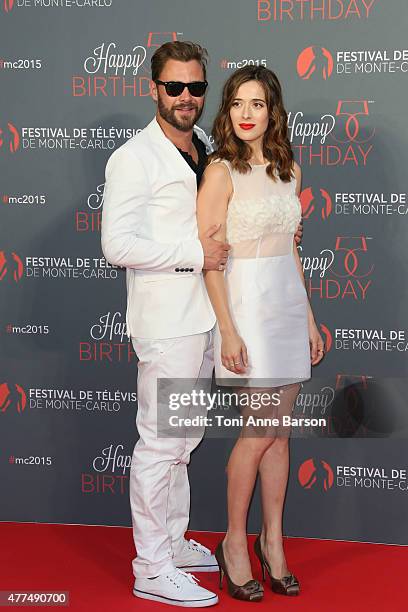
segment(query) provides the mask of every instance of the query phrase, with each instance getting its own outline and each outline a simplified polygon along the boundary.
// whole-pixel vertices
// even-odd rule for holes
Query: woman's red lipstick
[[[249,130],[256,126],[254,125],[256,124],[246,123],[243,123],[239,124],[240,128],[245,130]]]

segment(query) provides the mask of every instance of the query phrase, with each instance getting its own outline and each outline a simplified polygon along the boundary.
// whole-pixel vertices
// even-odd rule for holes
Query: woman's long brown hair
[[[269,116],[269,123],[263,139],[263,156],[269,163],[266,170],[268,175],[275,181],[274,171],[276,171],[283,182],[290,182],[292,175],[294,156],[287,133],[287,114],[284,107],[281,87],[278,79],[274,72],[264,67],[254,66],[246,66],[235,71],[228,79],[223,87],[221,104],[215,119],[212,131],[217,150],[209,156],[209,161],[222,158],[227,160],[231,163],[232,167],[242,173],[251,172],[251,167],[248,161],[251,157],[252,152],[250,146],[235,135],[230,116],[230,110],[239,88],[243,83],[254,80],[259,82],[264,90]]]

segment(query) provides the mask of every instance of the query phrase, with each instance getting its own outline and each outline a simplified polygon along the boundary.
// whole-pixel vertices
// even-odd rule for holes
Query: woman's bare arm
[[[199,237],[203,236],[211,226],[220,225],[219,229],[212,237],[217,240],[226,242],[226,219],[229,200],[232,194],[232,185],[228,170],[223,163],[214,163],[206,167],[201,183],[197,199],[197,218]],[[228,305],[227,295],[224,280],[224,271],[206,270],[203,273],[208,293],[216,315],[221,332],[233,331],[234,327]]]
[[[308,296],[308,318],[309,338],[310,350],[311,364],[315,365],[320,362],[324,354],[324,342],[318,329],[316,324],[310,302],[310,298]],[[301,263],[295,238],[293,241],[293,251],[298,272],[303,284],[306,288],[302,264]],[[296,195],[299,196],[301,189],[301,169],[295,162],[295,171],[297,182]]]
[[[293,251],[297,268],[302,282],[306,290],[306,287],[302,263],[301,263],[296,241],[294,238],[293,243]],[[296,189],[296,194],[299,198],[301,191],[301,183],[302,175],[300,166],[295,162],[294,164],[295,170],[295,174],[297,182]],[[314,318],[309,298],[308,299],[308,314],[309,320],[314,320]]]
[[[222,241],[226,241],[226,223],[228,204],[233,192],[233,188],[228,168],[221,162],[207,166],[202,179],[197,199],[197,217],[199,237],[203,236],[209,227],[219,224],[219,229],[212,237]],[[245,370],[240,366],[232,364],[239,362],[247,364],[246,348],[237,334],[229,307],[223,271],[211,270],[203,271],[207,291],[213,307],[223,341],[222,361],[225,367],[236,373],[241,373]]]

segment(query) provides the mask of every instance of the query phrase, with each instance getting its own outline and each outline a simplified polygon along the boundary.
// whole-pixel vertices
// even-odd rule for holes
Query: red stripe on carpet
[[[27,523],[0,523],[0,590],[13,590],[70,591],[70,611],[126,612],[133,610],[154,611],[175,609],[175,607],[138,599],[132,595],[133,578],[131,571],[131,562],[134,552],[131,528],[100,527]],[[405,586],[408,551],[406,547],[387,545],[314,540],[301,538],[285,538],[285,551],[289,567],[297,576],[301,584],[301,594],[297,597],[286,597],[274,594],[266,583],[264,600],[257,604],[255,609],[260,612],[267,607],[274,611],[287,610],[337,612],[385,611],[389,609],[395,612],[407,610]],[[217,593],[221,601],[212,609],[233,610],[251,610],[255,604],[234,600],[228,595],[225,581],[223,592],[218,589],[218,573],[197,574],[201,585]],[[193,538],[213,550],[223,534],[190,532],[187,536]],[[254,577],[261,580],[259,564],[252,554]],[[249,535],[250,550],[255,538]]]

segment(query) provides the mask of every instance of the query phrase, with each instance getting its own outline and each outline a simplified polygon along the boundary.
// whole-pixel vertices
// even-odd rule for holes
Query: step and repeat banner
[[[305,233],[299,249],[311,303],[328,351],[297,399],[294,413],[300,418],[325,418],[325,425],[305,421],[291,440],[291,465],[284,524],[286,535],[408,544],[407,352],[408,348],[407,237],[408,226],[407,171],[408,125],[406,115],[408,56],[407,40],[408,8],[405,0],[205,0],[0,0],[0,472],[0,520],[130,526],[129,465],[138,432],[135,428],[137,359],[126,334],[125,317],[126,298],[125,271],[107,263],[100,248],[100,231],[106,161],[113,151],[149,123],[156,109],[149,94],[150,58],[159,45],[170,40],[194,40],[209,49],[209,90],[201,125],[209,136],[223,83],[236,68],[250,64],[263,65],[275,71],[282,85],[292,147],[303,174],[301,198]],[[226,528],[225,465],[234,440],[207,434],[189,464],[192,493],[191,529],[221,531]],[[260,502],[255,494],[250,515],[249,532],[256,532],[260,525]]]

